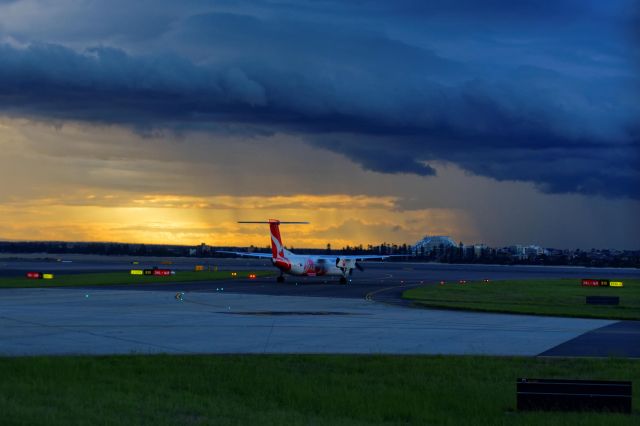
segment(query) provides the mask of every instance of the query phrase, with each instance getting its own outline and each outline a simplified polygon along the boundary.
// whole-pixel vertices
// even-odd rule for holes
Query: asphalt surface
[[[274,270],[268,261],[249,259],[142,258],[93,256],[45,257],[36,255],[29,259],[5,257],[0,257],[0,276],[16,276],[32,270],[57,273],[76,273],[135,269],[157,266],[177,270],[192,270],[196,265],[238,272],[238,278],[221,281],[181,283],[166,283],[86,288],[76,290],[91,292],[110,290],[118,292],[127,291],[138,293],[151,292],[155,293],[162,292],[193,294],[238,294],[306,298],[310,297],[319,298],[330,303],[318,311],[318,316],[323,316],[322,312],[336,312],[331,306],[339,304],[341,299],[351,299],[381,302],[386,305],[397,305],[406,310],[409,304],[400,297],[403,291],[414,286],[435,284],[441,281],[475,280],[488,279],[492,280],[550,278],[640,278],[640,269],[563,267],[472,265],[457,265],[393,262],[363,262],[364,272],[355,271],[347,285],[340,285],[336,277],[288,277],[285,283],[275,283],[275,277],[251,279],[245,278],[248,272],[260,270]],[[546,356],[617,356],[640,357],[640,321],[620,321],[600,323],[551,347],[546,348],[539,354]],[[253,312],[285,316],[302,312],[279,310],[277,298],[263,298],[263,306],[256,306]],[[477,321],[489,314],[475,313],[478,317]],[[453,316],[463,316],[460,312],[452,312]],[[560,319],[569,322],[574,320]],[[169,261],[170,265],[162,264]]]
[[[578,357],[627,357],[640,358],[640,321],[618,321],[618,322],[590,331],[557,346],[540,354],[541,356]]]
[[[513,355],[534,356],[594,329],[609,325],[613,321],[569,318],[538,317],[439,310],[412,309],[355,298],[336,298],[262,295],[243,293],[209,292],[188,292],[179,301],[168,291],[144,291],[107,289],[93,290],[74,288],[38,288],[34,289],[3,289],[0,293],[0,354],[9,356],[67,354],[238,353],[423,354]]]

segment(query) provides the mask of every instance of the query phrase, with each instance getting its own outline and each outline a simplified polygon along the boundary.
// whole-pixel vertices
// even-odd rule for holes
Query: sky
[[[233,246],[269,244],[265,227],[236,224],[237,220],[304,220],[312,224],[282,228],[286,246],[315,247],[386,243],[411,244],[426,235],[449,235],[457,241],[492,245],[537,244],[547,247],[640,249],[640,4],[634,0],[488,1],[330,0],[315,1],[93,0],[0,0],[0,240],[105,241]]]

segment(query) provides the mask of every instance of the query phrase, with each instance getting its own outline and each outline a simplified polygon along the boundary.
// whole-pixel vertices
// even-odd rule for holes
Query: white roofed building
[[[414,254],[428,253],[434,250],[442,248],[454,247],[458,245],[456,243],[452,238],[448,236],[425,236],[422,240],[418,241],[413,247]]]

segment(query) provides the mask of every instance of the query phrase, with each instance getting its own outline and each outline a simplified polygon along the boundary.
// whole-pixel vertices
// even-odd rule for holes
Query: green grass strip
[[[3,425],[95,425],[148,424],[156,426],[180,424],[199,425],[310,425],[546,425],[638,425],[640,392],[633,392],[634,413],[630,415],[598,413],[521,413],[516,411],[515,381],[517,377],[629,380],[640,384],[640,362],[628,360],[415,356],[307,356],[282,355],[271,356],[160,356],[51,357],[0,358],[0,411]]]
[[[621,279],[624,283],[624,287],[581,287],[581,279],[554,279],[552,280],[524,280],[494,281],[489,283],[477,282],[468,282],[463,285],[456,282],[451,282],[444,285],[433,284],[408,290],[403,293],[404,298],[412,300],[416,306],[496,312],[578,317],[635,320],[640,320],[640,279]],[[586,305],[586,296],[620,296],[620,305]]]
[[[234,278],[231,271],[177,271],[175,275],[165,276],[133,275],[128,272],[114,272],[79,274],[70,274],[54,275],[54,279],[28,279],[24,276],[18,277],[4,277],[0,278],[0,288],[34,288],[84,286],[93,286],[127,284],[154,283],[176,282],[207,281],[220,280],[238,278],[247,278],[248,274],[253,273],[258,277],[275,275],[275,272],[269,271],[237,271],[237,275]]]

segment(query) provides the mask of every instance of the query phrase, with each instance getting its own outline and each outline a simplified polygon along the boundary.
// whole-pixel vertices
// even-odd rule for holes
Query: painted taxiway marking
[[[371,301],[375,301],[374,296],[383,292],[400,288],[404,291],[410,289],[424,285],[423,283],[411,284],[402,283],[399,285],[393,286],[380,289],[370,292],[365,295],[365,300]],[[402,301],[405,299],[400,299],[398,301]],[[385,301],[379,300],[381,303]]]
[[[365,295],[365,300],[372,301],[374,296],[379,293],[385,291],[393,289],[394,289],[398,286],[391,286],[393,287],[388,287],[376,290],[377,291],[370,292]]]

